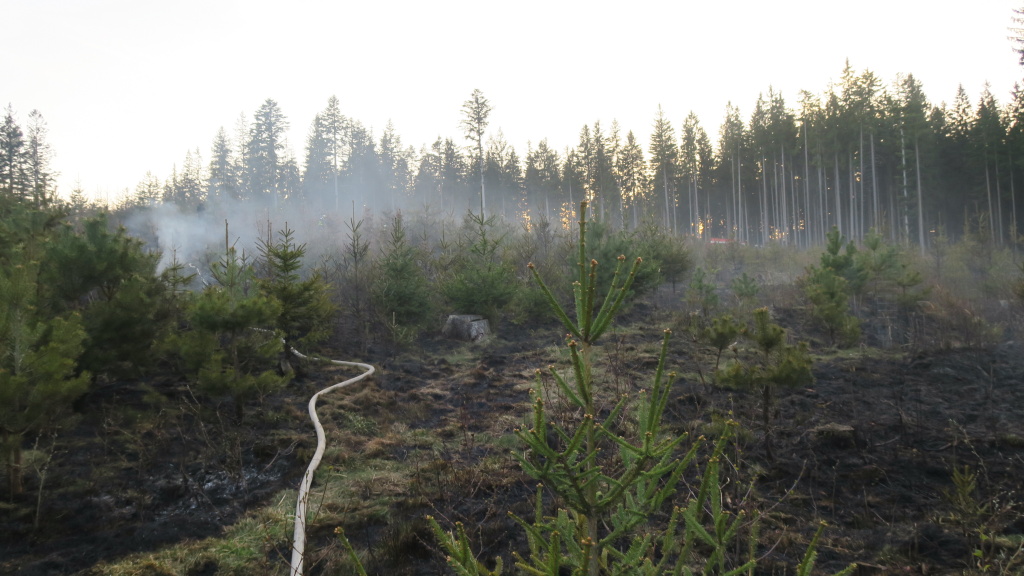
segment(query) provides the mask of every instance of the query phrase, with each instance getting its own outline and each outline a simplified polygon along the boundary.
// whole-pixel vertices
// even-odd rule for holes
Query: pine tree
[[[174,171],[168,192],[164,196],[164,201],[176,204],[180,209],[194,211],[205,202],[207,197],[206,188],[207,178],[204,173],[200,151],[196,149],[187,152],[180,171]]]
[[[639,226],[639,216],[649,201],[648,196],[650,186],[647,167],[642,149],[632,131],[627,133],[626,142],[617,158],[616,169],[620,178],[621,196],[623,200],[623,218],[625,222],[626,212],[630,213],[631,229],[636,230]]]
[[[719,132],[718,172],[717,181],[722,182],[728,182],[730,192],[729,201],[725,209],[728,235],[738,241],[744,242],[748,239],[745,215],[746,209],[742,192],[742,168],[743,158],[742,154],[745,137],[744,127],[738,109],[730,103],[727,104],[725,118]]]
[[[849,301],[852,296],[860,293],[866,281],[866,276],[856,257],[857,251],[853,244],[846,244],[846,251],[842,250],[845,240],[836,227],[828,234],[825,251],[821,257],[821,266],[810,266],[800,281],[806,296],[813,306],[812,315],[827,331],[830,345],[848,346],[856,342],[860,337],[859,324],[856,318],[849,314]]]
[[[383,207],[393,213],[397,211],[404,204],[412,178],[410,163],[414,152],[410,149],[404,148],[400,137],[390,121],[386,127],[380,139],[378,159],[385,202]]]
[[[222,126],[216,134],[211,151],[211,157],[208,170],[207,191],[207,198],[209,202],[219,203],[237,200],[240,196],[239,174],[237,172],[237,160],[225,130]]]
[[[0,194],[23,198],[28,196],[24,133],[15,118],[13,108],[8,105],[0,131]]]
[[[268,98],[260,107],[255,114],[249,129],[244,152],[245,177],[248,189],[247,197],[257,199],[270,199],[272,206],[276,207],[284,194],[282,190],[282,168],[286,159],[284,135],[288,128],[288,122],[276,102]]]
[[[42,286],[40,308],[48,314],[61,315],[73,310],[81,313],[81,321],[89,336],[81,360],[82,367],[94,373],[136,374],[150,366],[154,359],[151,351],[167,320],[159,314],[165,297],[165,288],[157,273],[159,254],[147,251],[141,241],[128,235],[124,228],[111,229],[107,217],[103,214],[82,221],[79,231],[67,224],[56,230],[47,243],[39,274]]]
[[[395,215],[388,230],[388,235],[376,265],[377,269],[372,289],[374,302],[382,323],[392,330],[392,339],[396,344],[411,340],[415,333],[430,319],[432,310],[429,284],[421,263],[424,257],[420,250],[410,244],[401,213]]]
[[[701,126],[698,117],[692,111],[684,121],[682,132],[682,145],[680,149],[680,175],[687,184],[688,191],[689,221],[688,232],[703,238],[709,234],[712,221],[710,214],[710,196],[702,202],[700,197],[710,183],[710,173],[713,161],[710,140],[707,134]]]
[[[537,488],[534,518],[512,517],[526,532],[529,554],[514,553],[517,567],[524,573],[543,576],[621,574],[648,576],[689,573],[689,567],[704,564],[706,574],[739,574],[755,568],[753,558],[727,572],[727,552],[740,543],[739,531],[748,519],[744,512],[733,516],[723,513],[720,473],[728,431],[716,446],[686,502],[674,507],[666,523],[652,521],[670,501],[685,470],[696,461],[699,439],[687,450],[681,448],[687,436],[672,434],[661,423],[675,377],[665,367],[670,333],[666,330],[652,387],[635,399],[625,395],[605,405],[594,369],[594,346],[610,325],[630,289],[630,285],[641,262],[638,258],[626,272],[624,256],[618,260],[608,294],[601,296],[597,286],[598,262],[587,255],[586,202],[580,209],[577,278],[573,285],[576,315],[575,322],[555,298],[532,264],[531,270],[553,312],[567,331],[570,367],[566,375],[552,366],[546,382],[538,371],[538,387],[530,392],[534,410],[529,425],[515,432],[527,449],[515,455],[526,473],[543,484]],[[449,564],[458,574],[496,576],[502,574],[503,560],[496,557],[492,571],[473,554],[465,527],[457,523],[455,533],[446,532],[435,519],[427,518]],[[545,400],[553,393],[560,393],[578,418],[553,418]],[[545,505],[545,495],[554,493],[555,509]],[[623,419],[633,423],[622,427]]]
[[[349,154],[345,164],[345,179],[356,205],[360,211],[377,208],[384,197],[380,166],[379,153],[375,142],[370,131],[361,124],[357,122],[351,125]]]
[[[488,100],[479,89],[475,89],[468,100],[463,103],[462,110],[463,118],[459,125],[464,131],[466,137],[476,148],[476,162],[478,167],[480,180],[480,213],[482,218],[486,218],[486,197],[484,175],[484,137],[492,107]]]
[[[550,147],[545,138],[538,143],[536,149],[528,149],[524,178],[524,185],[532,222],[536,217],[536,221],[550,220],[556,217],[556,212],[552,212],[560,205],[559,192],[559,185],[560,179],[559,168],[560,160],[557,152]]]
[[[305,348],[326,338],[330,331],[330,320],[335,308],[328,298],[328,286],[317,269],[303,279],[301,274],[306,251],[306,244],[296,244],[293,231],[286,222],[284,228],[278,231],[276,241],[269,238],[270,230],[267,239],[261,239],[259,244],[260,264],[263,270],[260,288],[268,298],[278,303],[279,312],[274,321],[275,326],[282,336],[284,358],[291,358],[294,345]]]
[[[314,117],[306,142],[304,168],[302,178],[302,185],[305,197],[311,199],[316,199],[317,204],[325,207],[330,206],[336,209],[332,192],[335,181],[334,162],[331,156],[331,144],[322,115],[318,113]]]
[[[51,203],[53,192],[53,181],[56,175],[51,168],[53,152],[47,138],[48,130],[46,123],[41,113],[37,110],[32,110],[29,114],[29,120],[25,145],[25,159],[26,183],[34,204],[38,208],[45,208]]]
[[[465,314],[480,314],[496,325],[500,312],[512,301],[517,289],[517,283],[514,271],[503,257],[502,252],[505,242],[505,235],[497,232],[498,225],[496,216],[485,218],[469,211],[466,216],[460,256],[457,266],[442,286],[442,291],[458,312]]]
[[[651,138],[649,151],[651,156],[649,163],[651,174],[652,185],[661,190],[664,198],[664,225],[665,229],[674,233],[678,232],[676,213],[676,182],[679,158],[678,146],[675,140],[675,132],[659,105]]]
[[[151,171],[147,171],[145,177],[136,185],[134,202],[135,206],[146,207],[154,206],[160,202],[162,197],[162,187],[159,180]]]
[[[87,372],[77,373],[76,360],[82,352],[86,334],[77,315],[59,316],[40,316],[36,304],[36,296],[39,291],[38,263],[30,260],[27,252],[18,250],[0,271],[0,428],[3,438],[2,448],[7,461],[11,497],[22,492],[21,450],[25,435],[43,430],[55,424],[61,415],[70,409],[70,404],[87,390],[90,377]]]
[[[750,359],[734,361],[719,373],[721,383],[727,386],[754,390],[761,395],[762,420],[766,455],[769,460],[774,460],[773,447],[773,426],[777,388],[782,387],[790,388],[811,385],[814,381],[807,344],[803,342],[795,346],[786,344],[785,331],[782,327],[772,322],[767,308],[760,308],[754,311],[754,331],[744,330],[743,334],[754,344],[755,354]]]
[[[274,370],[274,359],[279,356],[280,337],[272,328],[281,313],[281,304],[259,290],[255,273],[249,260],[226,243],[224,257],[212,266],[211,272],[216,282],[196,297],[189,314],[189,320],[194,329],[183,350],[186,362],[190,367],[201,389],[212,396],[229,395],[234,399],[237,420],[242,420],[245,402],[255,397],[261,397],[280,388],[287,382],[288,376],[279,376]]]

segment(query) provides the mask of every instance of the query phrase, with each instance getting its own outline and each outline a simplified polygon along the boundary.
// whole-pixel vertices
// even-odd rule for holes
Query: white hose
[[[308,411],[316,431],[317,439],[317,447],[303,478],[298,493],[295,517],[290,576],[303,576],[304,572],[303,568],[306,534],[306,519],[308,496],[314,474],[318,467],[325,450],[325,434],[316,412],[315,405],[320,395],[359,381],[373,374],[375,370],[373,366],[367,364],[334,360],[329,360],[332,364],[344,366],[358,367],[366,371],[363,374],[325,388],[313,395],[308,404]],[[293,353],[303,359],[308,358],[292,348]]]

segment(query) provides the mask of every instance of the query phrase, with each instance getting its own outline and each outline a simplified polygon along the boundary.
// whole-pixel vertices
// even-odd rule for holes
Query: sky
[[[856,71],[871,70],[886,84],[909,72],[919,79],[932,103],[951,102],[960,84],[975,104],[986,84],[1002,105],[1023,73],[1009,37],[1018,0],[860,0],[852,3],[815,0],[633,0],[626,2],[559,0],[478,1],[144,0],[0,0],[4,29],[0,42],[0,105],[10,105],[24,128],[30,111],[37,108],[47,121],[60,194],[67,195],[78,183],[90,197],[111,201],[152,173],[163,181],[197,147],[205,163],[219,127],[233,135],[242,114],[247,120],[267,98],[274,98],[291,124],[287,143],[300,162],[310,124],[332,95],[338,97],[342,113],[372,128],[377,138],[390,120],[405,145],[420,149],[440,136],[466,143],[459,127],[461,105],[479,88],[492,104],[489,135],[501,134],[525,158],[528,143],[546,139],[557,151],[576,144],[581,127],[599,121],[604,129],[617,119],[623,136],[632,130],[645,148],[659,105],[677,130],[691,110],[714,139],[729,101],[747,118],[758,97],[772,87],[795,109],[801,89],[820,94],[839,78],[847,60]]]

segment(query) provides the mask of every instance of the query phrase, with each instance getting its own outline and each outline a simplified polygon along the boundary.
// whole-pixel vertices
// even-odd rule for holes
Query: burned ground
[[[669,366],[679,374],[665,421],[672,431],[711,436],[723,418],[735,418],[742,427],[730,452],[729,505],[761,512],[761,573],[782,573],[794,567],[820,521],[828,523],[817,566],[832,571],[857,561],[863,573],[955,574],[970,567],[976,548],[995,560],[1020,544],[1024,529],[1019,503],[1020,479],[1024,474],[1024,347],[1014,342],[982,347],[900,346],[831,351],[822,346],[801,310],[776,307],[772,315],[797,338],[815,342],[814,386],[779,391],[772,460],[764,455],[757,395],[703,383],[710,356],[679,329],[671,344]],[[531,515],[534,482],[523,475],[511,453],[518,448],[513,432],[524,420],[536,370],[565,364],[558,325],[546,324],[529,328],[508,324],[487,344],[459,344],[428,335],[417,349],[365,358],[380,367],[372,381],[325,399],[321,410],[332,444],[319,477],[322,503],[311,526],[311,574],[342,573],[336,528],[343,527],[373,574],[437,574],[445,571],[423,518],[427,515],[468,526],[483,559],[525,548],[520,530],[506,514]],[[38,474],[28,474],[25,496],[3,505],[0,572],[16,574],[102,574],[120,557],[216,535],[254,509],[292,498],[314,443],[304,408],[309,395],[341,375],[335,368],[313,367],[284,392],[248,408],[243,422],[234,421],[232,408],[194,397],[186,385],[169,380],[107,383],[79,403],[75,423],[58,437],[59,456],[47,472],[38,529],[32,528]],[[629,394],[649,385],[662,327],[681,324],[678,298],[664,288],[658,298],[633,305],[600,349],[597,377],[610,394]],[[287,561],[289,541],[281,537],[265,544],[259,565],[280,573]],[[974,514],[956,496],[954,470],[974,478]],[[186,573],[232,573],[214,554],[196,558]],[[979,529],[997,537],[980,543]]]

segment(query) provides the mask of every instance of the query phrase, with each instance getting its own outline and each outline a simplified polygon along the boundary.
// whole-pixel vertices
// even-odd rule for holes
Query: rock
[[[856,445],[856,430],[851,426],[832,422],[817,426],[808,430],[817,440],[830,443],[837,447],[852,447]]]
[[[445,337],[466,341],[479,342],[486,339],[490,333],[489,322],[481,316],[477,315],[450,315],[447,320],[442,332]]]

